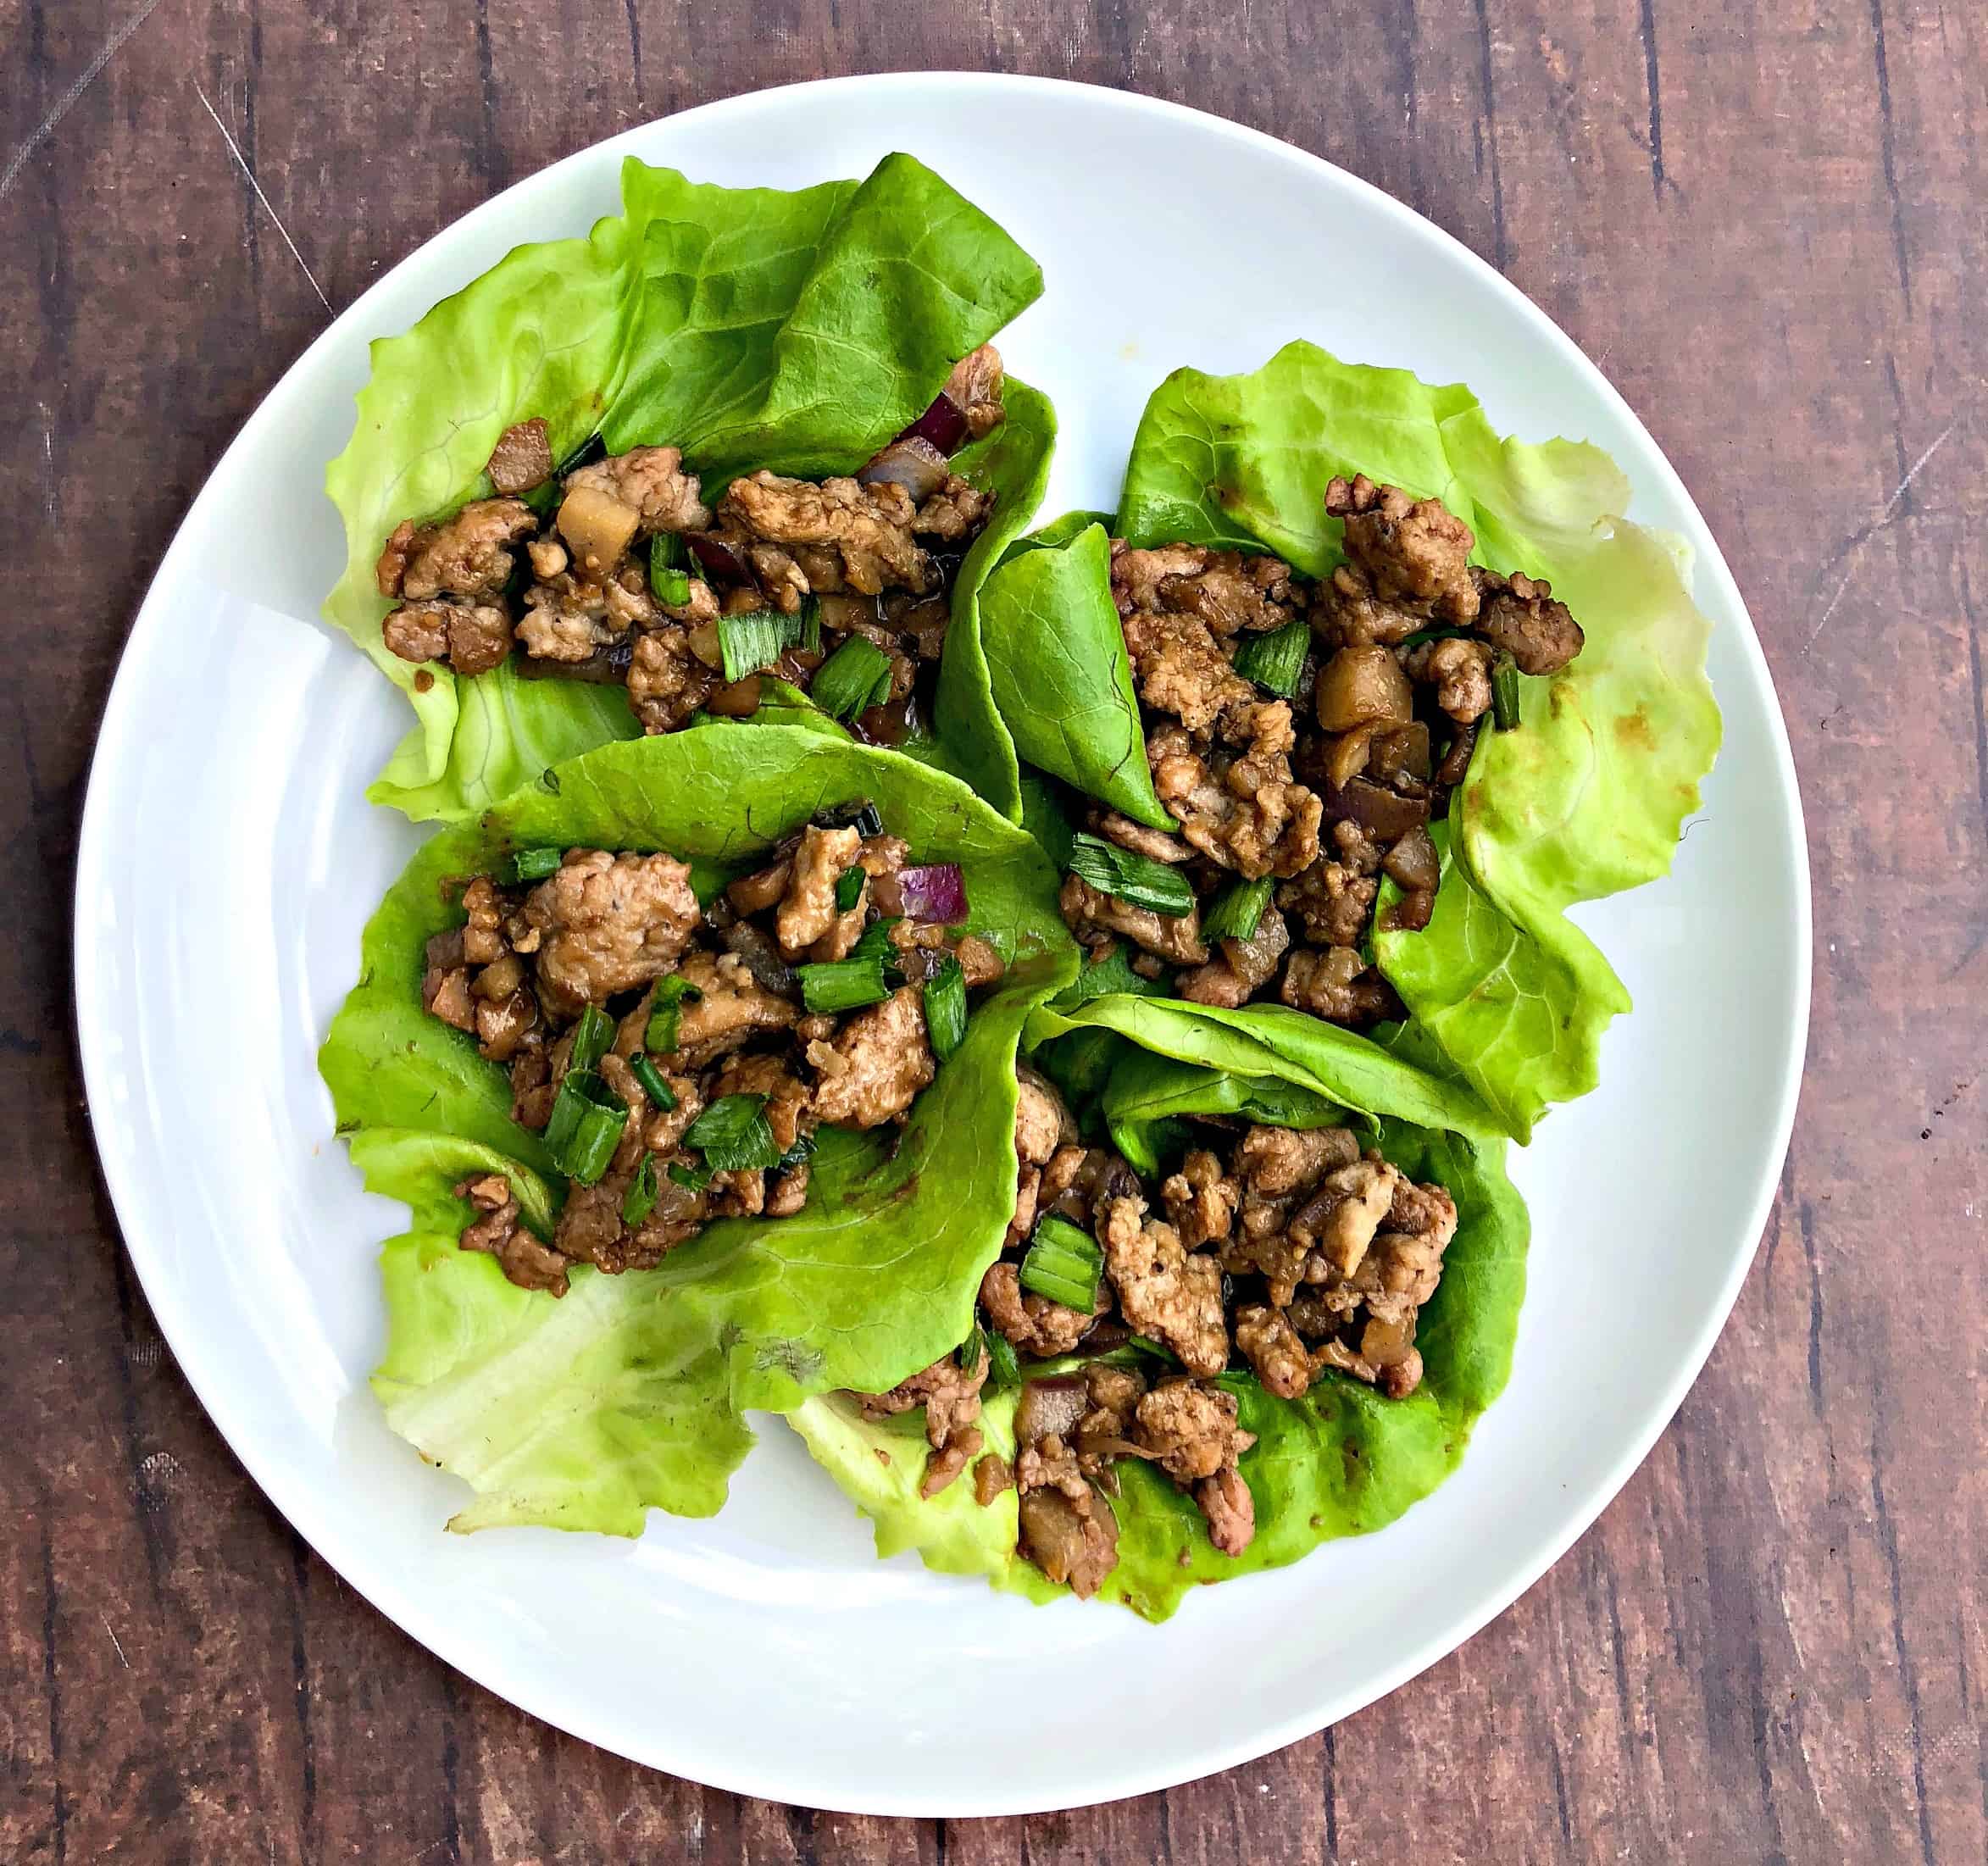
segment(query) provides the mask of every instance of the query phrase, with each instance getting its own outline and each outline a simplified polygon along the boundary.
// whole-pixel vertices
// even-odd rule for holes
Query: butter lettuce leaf
[[[1093,522],[1066,540],[1015,552],[990,575],[981,608],[993,697],[1020,758],[1089,793],[1138,822],[1169,831],[1177,825],[1155,797],[1138,707],[1109,581],[1110,541],[1105,525]]]
[[[1010,376],[1004,387],[1005,420],[993,433],[954,456],[953,469],[997,496],[994,511],[959,567],[952,589],[951,619],[940,669],[936,700],[936,742],[930,749],[931,760],[959,776],[1005,817],[1020,822],[1023,805],[1019,764],[993,692],[982,632],[983,590],[988,575],[1029,523],[1042,496],[1051,465],[1056,433],[1055,413],[1047,396]]]
[[[1054,908],[1055,873],[1032,841],[957,780],[907,758],[792,725],[685,733],[602,747],[422,847],[365,929],[359,981],[334,1021],[319,1058],[340,1126],[373,1188],[408,1201],[414,1225],[383,1253],[391,1328],[375,1386],[394,1428],[475,1491],[457,1527],[517,1522],[638,1534],[645,1508],[709,1514],[752,1439],[742,1409],[784,1409],[832,1388],[884,1389],[927,1363],[964,1337],[981,1274],[999,1250],[1013,1209],[1015,1052],[1028,1012],[1074,976],[1077,958]],[[516,1291],[491,1259],[455,1247],[468,1213],[452,1187],[470,1174],[503,1171],[536,1228],[549,1230],[564,1190],[537,1136],[511,1121],[506,1072],[419,1008],[425,941],[461,919],[441,885],[522,846],[670,849],[714,884],[825,808],[869,799],[919,858],[961,864],[974,930],[1010,958],[1008,975],[976,1003],[963,1044],[890,1136],[822,1131],[805,1210],[788,1220],[726,1220],[713,1225],[653,1270],[608,1278],[577,1268],[564,1299]]]
[[[1627,521],[1628,482],[1602,452],[1585,443],[1502,440],[1467,388],[1424,383],[1405,372],[1347,364],[1299,342],[1252,373],[1222,378],[1186,369],[1169,376],[1148,402],[1130,451],[1118,528],[1133,547],[1180,541],[1276,553],[1314,577],[1341,562],[1341,525],[1322,508],[1329,480],[1357,473],[1441,499],[1474,530],[1478,562],[1549,580],[1585,625],[1586,648],[1561,675],[1521,680],[1522,728],[1482,733],[1452,813],[1450,860],[1429,930],[1375,935],[1376,958],[1416,1019],[1510,1133],[1524,1141],[1551,1103],[1586,1092],[1597,1080],[1601,1035],[1630,999],[1606,960],[1565,910],[1664,875],[1719,744],[1719,717],[1703,669],[1710,624],[1691,600],[1688,558],[1677,541]],[[995,693],[1027,690],[1017,742],[1041,718],[1088,720],[1094,696],[1130,681],[1121,638],[1052,690],[1018,651],[1036,630],[1031,606],[1009,603],[1005,567],[986,592],[984,630],[991,644],[1019,644],[1010,667],[992,653]],[[1124,769],[1122,733],[1089,733],[1074,725],[1054,747],[1058,774],[1095,797],[1110,798]],[[1083,581],[1072,540],[1043,536],[1039,556],[1068,559],[1069,580]],[[1255,1006],[1236,1014],[1238,1031],[1289,1014]],[[1092,574],[1091,602],[1109,600]],[[1038,565],[1029,589],[1052,580]]]
[[[1152,1469],[1130,1458],[1119,1463],[1119,1563],[1099,1593],[1157,1622],[1169,1617],[1191,1588],[1288,1564],[1336,1537],[1380,1530],[1435,1489],[1462,1460],[1474,1424],[1507,1383],[1524,1294],[1529,1225],[1523,1203],[1504,1174],[1502,1137],[1476,1137],[1382,1119],[1375,1138],[1385,1157],[1417,1179],[1443,1183],[1457,1201],[1459,1222],[1436,1293],[1422,1312],[1418,1339],[1425,1375],[1413,1395],[1391,1401],[1349,1377],[1329,1372],[1299,1401],[1276,1399],[1247,1372],[1221,1377],[1238,1399],[1240,1423],[1258,1440],[1239,1463],[1254,1502],[1256,1536],[1240,1558],[1216,1551],[1193,1499]],[[1062,1593],[1015,1552],[1016,1508],[1012,1493],[979,1510],[962,1482],[928,1504],[916,1494],[925,1451],[913,1414],[869,1425],[846,1400],[815,1399],[788,1416],[817,1459],[874,1523],[880,1556],[912,1549],[942,1573],[984,1575],[992,1586],[1040,1601]],[[1246,1114],[1280,1125],[1316,1125],[1309,1102],[1279,1108],[1270,1086],[1134,1054],[1120,1064],[1130,1080],[1106,1093],[1122,1110],[1113,1136],[1147,1156],[1166,1152],[1158,1128],[1180,1113]],[[989,1445],[1005,1452],[1013,1441],[1013,1393],[997,1394],[985,1407]],[[1286,1080],[1285,1089],[1308,1097],[1307,1085]]]
[[[1428,1069],[1352,1031],[1280,1006],[1256,1006],[1234,1011],[1163,998],[1108,994],[1073,1004],[1066,995],[1036,1010],[1029,1022],[1030,1048],[1080,1030],[1109,1030],[1147,1051],[1247,1083],[1277,1085],[1277,1091],[1302,1091],[1350,1113],[1485,1136],[1503,1131],[1494,1113],[1466,1083]],[[1302,1119],[1281,1125],[1318,1125]]]
[[[985,214],[909,155],[893,154],[862,182],[838,181],[798,192],[711,187],[630,158],[623,165],[624,213],[602,219],[586,237],[519,247],[399,336],[375,341],[351,442],[327,471],[326,487],[346,525],[347,565],[324,610],[408,696],[419,722],[369,794],[418,819],[459,818],[488,806],[559,759],[640,730],[620,688],[416,668],[386,649],[373,566],[386,536],[401,519],[430,519],[489,491],[484,468],[497,438],[515,421],[544,417],[556,459],[598,430],[616,450],[646,442],[678,444],[714,489],[748,467],[810,474],[851,470],[926,408],[958,358],[994,335],[1041,292],[1040,269]],[[1025,524],[1047,463],[1010,458],[988,485]],[[1046,452],[1053,430],[1038,421],[1019,430],[1010,456],[1026,434]]]

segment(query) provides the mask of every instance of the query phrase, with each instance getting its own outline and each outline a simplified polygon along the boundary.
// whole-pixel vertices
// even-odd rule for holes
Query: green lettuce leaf
[[[1629,994],[1597,948],[1572,921],[1558,914],[1543,914],[1530,925],[1502,914],[1454,855],[1452,830],[1440,824],[1433,831],[1441,863],[1441,880],[1429,925],[1419,933],[1376,930],[1375,954],[1422,1035],[1435,1044],[1443,1061],[1480,1096],[1505,1130],[1524,1142],[1546,1107],[1591,1092],[1598,1081],[1598,1038],[1609,1017],[1631,1008]],[[1401,897],[1398,886],[1384,878],[1378,908],[1381,917]]]
[[[982,608],[993,697],[1020,756],[1050,774],[1086,790],[1136,821],[1171,831],[1176,825],[1155,797],[1136,694],[1109,582],[1110,541],[1106,526],[1093,522],[1059,547],[1047,543],[1013,553],[991,574]]]
[[[709,187],[629,158],[623,167],[624,214],[601,220],[587,237],[520,247],[398,336],[376,341],[352,441],[327,471],[326,488],[345,521],[348,563],[325,610],[408,696],[420,722],[369,794],[418,819],[457,819],[496,802],[553,762],[639,730],[622,689],[414,668],[385,648],[372,568],[386,536],[402,518],[433,518],[489,491],[484,469],[495,440],[514,422],[543,416],[558,458],[598,430],[617,450],[647,442],[679,444],[714,490],[738,471],[759,465],[807,474],[852,469],[927,407],[958,358],[988,339],[1041,293],[1040,269],[987,217],[908,155],[888,156],[864,182],[838,181],[797,192]],[[997,487],[1017,527],[1032,508],[1047,461],[1006,460]],[[1046,451],[1053,429],[1036,421],[1019,430],[1008,452],[1019,457],[1024,434]]]
[[[1236,1010],[1129,995],[1107,995],[1074,1003],[1067,995],[1036,1010],[1029,1021],[1030,1048],[1082,1029],[1108,1030],[1154,1053],[1232,1077],[1304,1091],[1348,1113],[1480,1136],[1501,1133],[1501,1124],[1469,1085],[1425,1069],[1359,1035],[1281,1006],[1258,1006]]]
[[[1161,1474],[1130,1459],[1119,1463],[1119,1564],[1099,1593],[1155,1621],[1169,1617],[1191,1588],[1291,1563],[1332,1538],[1380,1530],[1435,1488],[1461,1462],[1474,1423],[1507,1382],[1524,1291],[1529,1227],[1524,1205],[1503,1172],[1504,1140],[1432,1130],[1388,1118],[1378,1123],[1378,1142],[1385,1157],[1419,1180],[1441,1181],[1457,1200],[1459,1220],[1437,1291],[1422,1313],[1417,1341],[1424,1360],[1424,1381],[1407,1400],[1388,1400],[1348,1376],[1328,1373],[1299,1401],[1278,1400],[1247,1372],[1222,1376],[1238,1400],[1241,1424],[1258,1439],[1240,1463],[1255,1506],[1256,1537],[1239,1558],[1215,1550],[1193,1500]],[[929,1505],[916,1496],[923,1450],[913,1413],[890,1422],[892,1431],[866,1424],[845,1401],[815,1399],[788,1416],[817,1459],[874,1523],[880,1556],[915,1548],[930,1566],[950,1574],[984,1575],[995,1586],[1040,1600],[1059,1593],[1015,1553],[1016,1511],[1012,1495],[980,1511],[960,1483]],[[1302,1083],[1238,1082],[1224,1073],[1129,1057],[1122,1066],[1146,1082],[1107,1091],[1128,1113],[1114,1136],[1145,1125],[1149,1153],[1157,1126],[1180,1113],[1247,1114],[1284,1125],[1314,1125],[1308,1101],[1278,1107],[1279,1092],[1310,1093]],[[1013,1393],[997,1395],[986,1407],[989,1444],[1003,1450],[1013,1442]]]
[[[830,1388],[882,1390],[963,1339],[981,1275],[999,1248],[1013,1208],[1015,1050],[1029,1010],[1075,975],[1075,954],[1054,908],[1055,875],[1032,841],[958,782],[911,759],[793,725],[690,732],[602,747],[423,847],[365,929],[360,976],[319,1053],[338,1122],[375,1189],[408,1200],[414,1223],[384,1254],[391,1333],[375,1384],[394,1427],[477,1492],[457,1527],[527,1522],[637,1534],[644,1508],[708,1514],[751,1441],[741,1409],[783,1409]],[[454,1248],[467,1210],[449,1189],[469,1172],[504,1171],[535,1225],[550,1225],[558,1184],[539,1136],[511,1122],[506,1072],[478,1055],[473,1042],[419,1010],[425,941],[461,918],[441,885],[521,846],[666,848],[694,862],[706,884],[747,863],[820,809],[869,798],[920,858],[961,864],[974,930],[1011,959],[1008,976],[978,1003],[965,1039],[901,1128],[887,1136],[822,1132],[805,1210],[792,1219],[717,1223],[652,1271],[607,1278],[580,1268],[563,1300],[516,1291],[491,1259]]]
[[[1549,579],[1587,630],[1585,652],[1558,676],[1522,680],[1522,729],[1482,733],[1451,825],[1455,851],[1428,931],[1376,935],[1376,958],[1416,1019],[1512,1135],[1525,1140],[1547,1107],[1594,1086],[1602,1030],[1630,1001],[1605,958],[1564,914],[1567,908],[1663,875],[1719,747],[1719,719],[1703,669],[1709,624],[1691,601],[1680,546],[1625,520],[1629,485],[1604,453],[1584,443],[1502,441],[1467,388],[1424,384],[1405,372],[1345,364],[1301,342],[1251,374],[1219,378],[1186,369],[1170,375],[1148,402],[1130,454],[1119,529],[1135,547],[1177,541],[1274,552],[1315,577],[1341,561],[1341,525],[1322,509],[1329,480],[1358,472],[1443,501],[1475,530],[1479,562]],[[1120,778],[1122,734],[1073,730],[1057,747],[1058,774],[1101,799]],[[1130,680],[1121,639],[1053,693],[1031,689],[1036,714],[1088,719],[1091,697]],[[1018,600],[1010,616],[1005,567],[986,592],[984,630],[991,643],[1023,640],[1033,624]],[[1038,554],[1074,556],[1069,536]],[[1252,1007],[1241,1028],[1280,1013]],[[1011,683],[995,653],[997,696]],[[1108,600],[1093,575],[1091,603]]]
[[[960,777],[1010,820],[1021,821],[1023,800],[1019,762],[994,697],[982,634],[982,592],[987,576],[1031,518],[1047,484],[1057,430],[1053,409],[1046,396],[1009,376],[1004,388],[1005,419],[992,434],[955,456],[953,469],[996,496],[994,512],[957,572],[936,698],[936,762]]]

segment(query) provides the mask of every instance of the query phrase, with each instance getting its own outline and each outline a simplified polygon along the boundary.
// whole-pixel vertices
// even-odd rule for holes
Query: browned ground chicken
[[[901,839],[834,825],[808,825],[707,911],[699,908],[686,865],[669,855],[574,848],[541,882],[506,889],[485,875],[462,885],[463,924],[430,940],[422,993],[425,1009],[475,1039],[483,1057],[509,1068],[514,1119],[534,1130],[547,1125],[571,1063],[575,1028],[590,1008],[608,1014],[614,1035],[594,1069],[625,1111],[614,1155],[592,1183],[572,1182],[552,1238],[535,1236],[501,1176],[464,1182],[477,1215],[463,1234],[463,1247],[491,1253],[514,1283],[561,1296],[575,1263],[611,1274],[652,1266],[718,1216],[792,1216],[807,1200],[814,1132],[819,1125],[865,1129],[901,1119],[937,1070],[923,1020],[922,985],[902,986],[882,1002],[836,1017],[808,1014],[789,959],[854,942],[864,914],[835,908],[836,884],[852,870],[869,887],[895,888],[908,852]],[[724,1102],[765,1124],[760,1165],[722,1170],[706,1160],[693,1123]],[[1000,975],[1001,960],[982,941],[921,925],[918,952],[930,958],[956,953],[970,989]]]
[[[762,470],[732,480],[714,513],[676,447],[642,446],[556,475],[545,419],[517,422],[498,437],[486,469],[495,493],[427,525],[403,521],[387,539],[375,569],[380,592],[396,603],[380,624],[386,648],[421,668],[415,687],[432,686],[436,664],[475,677],[518,656],[519,669],[626,684],[632,708],[647,732],[675,731],[704,713],[748,716],[761,704],[767,675],[804,687],[836,648],[858,634],[884,650],[892,672],[890,696],[852,722],[859,736],[897,743],[915,724],[919,669],[936,669],[950,618],[947,587],[953,568],[991,514],[994,497],[954,472],[930,442],[900,436],[853,476],[802,480]],[[790,644],[769,666],[726,679],[724,618],[769,608],[793,617],[812,601],[820,642]],[[959,362],[947,385],[957,442],[985,437],[1003,419],[1002,359],[987,346]],[[652,540],[686,540],[685,586],[673,591],[651,579]]]
[[[991,1359],[983,1339],[1002,1338],[1020,1359],[1013,1467],[987,1453],[975,1470],[975,1498],[985,1506],[1012,1486],[1019,1491],[1019,1548],[1052,1579],[1087,1596],[1103,1584],[1117,1562],[1116,1463],[1130,1457],[1149,1463],[1195,1499],[1217,1550],[1239,1555],[1254,1536],[1254,1503],[1240,1463],[1255,1441],[1241,1426],[1231,1363],[1240,1360],[1272,1397],[1296,1400],[1332,1369],[1400,1398],[1420,1384],[1424,1366],[1414,1344],[1418,1313],[1436,1291],[1458,1212],[1441,1185],[1416,1183],[1345,1128],[1302,1130],[1215,1122],[1158,1186],[1164,1219],[1152,1217],[1138,1175],[1109,1150],[1084,1147],[1056,1090],[1037,1074],[1024,1071],[1016,1111],[1017,1225],[980,1286],[980,1336],[884,1397],[857,1397],[870,1417],[926,1404],[930,1457],[921,1494],[936,1495],[982,1450],[978,1399]],[[1019,1283],[1034,1226],[1050,1213],[1088,1230],[1099,1244],[1102,1269],[1091,1314],[1047,1300]],[[1031,1372],[1027,1363],[1102,1352],[1124,1341],[1128,1330],[1172,1358],[1164,1373],[1093,1358],[1073,1372]]]
[[[1094,832],[1186,875],[1197,904],[1179,917],[1111,896],[1073,874],[1061,896],[1065,922],[1097,952],[1122,940],[1139,950],[1134,967],[1191,1001],[1229,1008],[1273,999],[1330,1021],[1363,1028],[1402,1014],[1398,998],[1368,957],[1367,937],[1385,882],[1399,888],[1385,924],[1411,932],[1429,924],[1440,879],[1440,855],[1429,828],[1467,768],[1479,722],[1492,706],[1493,670],[1502,656],[1527,675],[1552,675],[1580,652],[1582,630],[1544,581],[1473,565],[1471,529],[1440,503],[1358,477],[1330,483],[1324,508],[1341,525],[1347,558],[1323,583],[1307,585],[1278,559],[1182,544],[1113,549],[1112,587],[1144,717],[1147,754],[1157,799],[1178,825],[1174,834],[1100,808],[1091,817]],[[1304,666],[1291,698],[1269,697],[1237,668],[1237,653],[1265,632],[1301,624],[1309,631]],[[1269,878],[1274,904],[1209,952],[1202,935],[1203,914],[1223,889]]]

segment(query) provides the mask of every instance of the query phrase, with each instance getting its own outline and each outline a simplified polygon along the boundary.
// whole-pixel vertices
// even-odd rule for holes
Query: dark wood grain
[[[1571,8],[1501,0],[1010,0],[918,10],[862,0],[654,6],[646,1],[0,0],[0,501],[14,519],[0,805],[0,1858],[10,1862],[903,1862],[1740,1861],[1976,1862],[1988,1856],[1988,1644],[1982,1636],[1988,1235],[1988,25],[1965,0],[1661,0]],[[1763,1249],[1721,1346],[1657,1451],[1588,1538],[1495,1626],[1389,1701],[1273,1757],[1161,1797],[1050,1818],[952,1825],[852,1819],[743,1801],[636,1769],[539,1726],[447,1670],[348,1593],[248,1484],[176,1373],[131,1279],[94,1167],[69,1032],[67,883],[94,723],[150,565],[233,430],[306,342],[382,269],[496,188],[616,129],[717,95],[836,72],[924,65],[1048,72],[1181,99],[1281,135],[1365,175],[1458,235],[1536,298],[1611,373],[1695,490],[1749,597],[1787,711],[1808,808],[1819,936],[1811,1059],[1800,1125]]]

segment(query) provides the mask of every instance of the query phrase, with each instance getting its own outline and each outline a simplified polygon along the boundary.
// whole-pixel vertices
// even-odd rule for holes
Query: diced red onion
[[[750,565],[741,553],[728,543],[704,534],[688,532],[682,534],[684,541],[707,576],[715,581],[734,586],[752,580]]]
[[[886,446],[855,475],[860,484],[869,486],[888,482],[902,486],[914,504],[921,504],[942,486],[948,473],[947,457],[934,444],[916,435],[899,437]]]
[[[962,869],[953,863],[903,868],[897,875],[905,917],[915,921],[953,925],[967,919],[969,908]]]
[[[933,446],[941,456],[949,456],[958,450],[969,436],[969,425],[966,412],[942,390],[920,417],[898,436],[899,440],[920,439]]]

